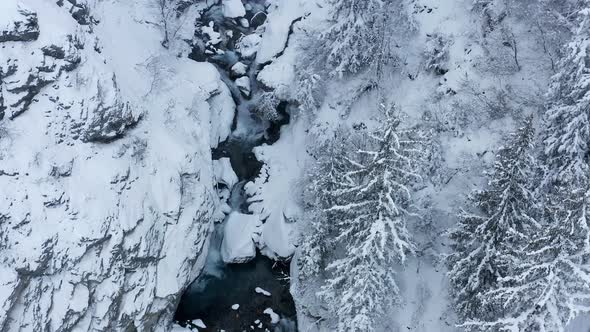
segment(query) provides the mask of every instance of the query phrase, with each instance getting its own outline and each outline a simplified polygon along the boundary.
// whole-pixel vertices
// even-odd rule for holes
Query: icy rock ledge
[[[254,241],[257,236],[256,230],[261,222],[257,215],[242,214],[237,212],[233,212],[228,216],[224,230],[224,236],[222,244],[222,258],[225,263],[244,263],[253,259],[256,255],[256,246]]]

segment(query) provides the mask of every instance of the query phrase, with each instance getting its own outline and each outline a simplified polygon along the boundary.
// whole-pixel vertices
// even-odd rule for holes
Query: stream
[[[289,290],[289,262],[274,261],[257,252],[255,257],[248,262],[237,264],[224,264],[221,253],[225,221],[215,225],[210,241],[210,246],[203,271],[184,293],[177,308],[174,319],[181,326],[196,328],[200,331],[271,331],[284,332],[297,331],[295,306]],[[239,182],[230,188],[219,188],[229,190],[228,204],[233,212],[249,214],[244,185],[257,177],[262,166],[253,153],[253,148],[262,144],[271,144],[278,140],[281,126],[289,123],[285,102],[276,110],[282,115],[282,119],[273,123],[260,119],[251,112],[256,95],[260,90],[255,77],[261,68],[252,57],[242,57],[235,50],[240,36],[259,32],[258,28],[267,18],[263,0],[244,1],[247,12],[243,19],[231,19],[224,17],[221,4],[215,4],[202,13],[199,25],[207,28],[214,21],[214,32],[218,32],[220,41],[213,44],[206,41],[211,35],[197,36],[206,42],[195,44],[189,58],[198,61],[207,61],[216,65],[236,104],[236,110],[231,136],[212,151],[212,159],[229,158],[233,170],[237,176]],[[250,96],[235,84],[237,76],[250,77]],[[240,75],[231,69],[239,60],[246,68]]]

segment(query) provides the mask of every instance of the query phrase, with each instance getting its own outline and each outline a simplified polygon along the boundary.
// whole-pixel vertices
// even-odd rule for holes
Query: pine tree
[[[544,141],[547,160],[547,165],[552,171],[550,179],[565,182],[572,182],[585,177],[589,170],[588,165],[588,146],[590,139],[590,19],[590,1],[585,0],[583,6],[578,12],[578,28],[572,40],[568,45],[564,57],[558,64],[559,71],[553,78],[548,97],[549,101],[545,119]]]
[[[413,252],[414,246],[406,226],[409,211],[411,187],[421,177],[416,173],[423,153],[424,143],[421,137],[416,137],[416,132],[400,130],[399,125],[400,121],[391,108],[385,108],[385,118],[381,127],[368,135],[359,143],[357,148],[343,157],[344,167],[338,178],[343,179],[339,186],[333,192],[335,204],[325,210],[329,220],[335,224],[335,239],[344,252],[341,257],[328,265],[327,270],[332,274],[318,294],[328,302],[338,320],[338,331],[375,331],[376,319],[399,300],[399,291],[395,276],[395,266],[405,263],[408,255]]]
[[[493,290],[501,286],[500,281],[513,268],[515,249],[528,241],[528,234],[539,225],[533,216],[534,196],[529,184],[535,168],[535,163],[532,153],[534,134],[532,116],[528,116],[519,129],[509,137],[507,144],[498,151],[492,174],[488,174],[488,184],[486,189],[475,193],[470,199],[479,211],[475,213],[462,212],[459,216],[459,226],[451,234],[453,252],[448,258],[451,293],[460,318],[464,320],[476,319],[483,320],[493,319],[499,314],[497,306],[485,296],[486,292]]]

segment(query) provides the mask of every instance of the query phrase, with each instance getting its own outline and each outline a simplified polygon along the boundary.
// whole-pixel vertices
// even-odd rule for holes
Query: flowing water
[[[183,295],[176,311],[175,319],[180,325],[195,327],[191,321],[201,319],[207,327],[198,331],[297,331],[295,306],[289,290],[289,262],[276,262],[258,253],[254,259],[246,263],[238,264],[225,264],[221,258],[220,250],[223,238],[224,222],[216,225],[210,241],[210,246],[204,270]],[[201,24],[206,25],[213,20],[222,34],[232,30],[233,37],[223,42],[224,55],[208,55],[197,47],[190,56],[197,61],[209,61],[216,65],[229,88],[236,103],[236,113],[232,135],[211,152],[213,159],[228,157],[239,181],[233,188],[229,188],[231,193],[228,202],[232,210],[241,213],[249,213],[243,186],[248,181],[255,179],[263,164],[257,160],[251,149],[263,143],[271,144],[279,138],[280,126],[288,123],[288,116],[278,123],[267,123],[250,114],[247,106],[250,100],[243,97],[230,78],[229,69],[238,59],[249,66],[248,75],[253,79],[259,69],[254,60],[240,59],[234,50],[237,35],[253,33],[258,23],[246,29],[220,15],[220,5],[210,7],[202,16]],[[265,17],[264,8],[261,1],[252,1],[252,8],[246,18],[260,21],[260,17]],[[269,308],[280,317],[278,322],[272,320],[270,315],[264,312]],[[252,93],[257,94],[256,80],[252,79]],[[263,289],[267,294],[256,292],[257,287]],[[280,107],[284,109],[286,104],[282,103]]]

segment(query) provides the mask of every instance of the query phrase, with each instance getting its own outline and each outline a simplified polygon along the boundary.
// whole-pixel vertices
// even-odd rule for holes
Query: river
[[[297,330],[295,306],[289,290],[289,262],[276,262],[258,253],[255,258],[244,264],[225,264],[221,258],[220,250],[223,239],[224,222],[215,225],[204,270],[183,295],[176,311],[175,320],[182,326],[196,327],[196,320],[201,320],[206,327],[198,331],[280,331],[288,332]],[[223,41],[220,47],[224,52],[210,53],[201,45],[196,45],[190,57],[198,61],[208,61],[215,64],[229,88],[236,103],[236,112],[231,136],[212,151],[212,159],[229,158],[233,169],[240,181],[230,189],[228,203],[233,211],[249,214],[243,187],[245,183],[256,178],[262,165],[252,152],[253,148],[264,143],[271,144],[279,139],[280,126],[288,123],[288,115],[284,112],[285,104],[280,105],[283,118],[274,124],[261,119],[250,113],[251,100],[256,100],[255,96],[246,96],[241,92],[232,79],[236,75],[230,69],[238,60],[248,67],[246,75],[251,78],[251,86],[250,90],[253,95],[259,92],[255,78],[260,66],[252,59],[242,59],[235,49],[237,35],[253,33],[260,23],[260,17],[266,17],[263,1],[251,1],[246,17],[252,23],[247,28],[233,20],[223,17],[220,4],[215,5],[206,10],[201,17],[201,24],[208,27],[212,20],[221,35],[230,37]]]

